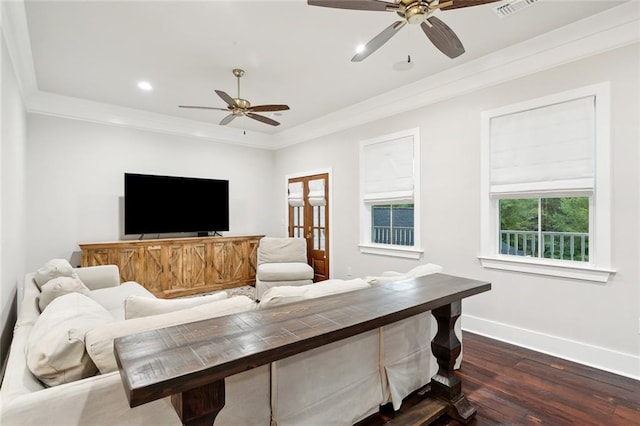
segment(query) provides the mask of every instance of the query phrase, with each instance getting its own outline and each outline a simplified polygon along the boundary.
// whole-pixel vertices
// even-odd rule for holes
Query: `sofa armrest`
[[[166,425],[181,425],[180,420],[167,397],[135,408],[130,408],[118,372],[114,372],[30,393],[11,399],[2,399],[1,404],[2,414],[1,419],[3,426],[37,424],[62,425],[107,425],[111,426],[120,424],[139,425],[161,424]]]
[[[102,288],[113,287],[120,285],[119,269],[117,265],[100,265],[98,266],[93,266],[74,269],[80,279],[90,290],[94,290]]]

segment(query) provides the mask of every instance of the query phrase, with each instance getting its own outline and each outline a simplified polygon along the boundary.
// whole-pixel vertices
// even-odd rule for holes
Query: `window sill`
[[[614,270],[598,268],[588,264],[585,265],[566,262],[528,258],[518,258],[514,259],[513,256],[478,256],[483,267],[491,269],[495,269],[558,277],[567,278],[602,283],[606,283],[609,279],[611,275],[615,274]]]
[[[423,253],[423,250],[413,247],[376,244],[359,244],[360,253],[406,258],[413,259],[420,259]]]

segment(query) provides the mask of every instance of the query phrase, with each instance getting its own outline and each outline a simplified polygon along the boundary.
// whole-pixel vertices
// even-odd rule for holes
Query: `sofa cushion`
[[[292,303],[298,301],[347,292],[367,288],[371,286],[362,279],[358,278],[350,280],[333,279],[302,286],[284,286],[272,287],[263,294],[259,304],[260,309],[272,306]]]
[[[85,335],[88,330],[114,322],[113,318],[109,312],[90,298],[80,293],[69,293],[53,300],[39,317],[32,328],[26,350],[27,365],[32,373],[47,385],[52,386],[77,380],[94,375],[97,369],[85,350]]]
[[[125,318],[129,319],[161,314],[177,311],[228,298],[228,293],[223,291],[214,294],[176,299],[166,299],[152,298],[135,295],[130,296],[125,299]]]
[[[286,262],[284,263],[264,263],[258,266],[256,273],[260,281],[289,281],[313,279],[314,273],[313,268],[309,265],[305,263]]]
[[[92,291],[88,296],[91,298],[110,312],[116,320],[125,320],[125,312],[124,303],[126,298],[133,295],[155,299],[154,295],[138,283],[130,281],[117,286],[104,288]]]
[[[382,273],[382,276],[368,276],[363,279],[371,285],[378,285],[393,282],[407,280],[435,273],[441,272],[443,269],[440,265],[429,263],[419,265],[404,273],[393,271],[386,271]]]
[[[102,374],[117,370],[116,360],[113,351],[113,342],[115,338],[171,326],[247,311],[255,308],[255,302],[245,296],[237,296],[174,312],[110,323],[92,329],[86,335],[86,347],[89,355]]]
[[[263,237],[259,243],[257,256],[258,264],[269,263],[276,263],[297,262],[306,263],[307,259],[306,240],[302,238],[287,238]]]
[[[74,292],[87,295],[90,291],[79,278],[77,278],[62,276],[64,277],[58,277],[50,280],[41,287],[41,292],[37,299],[41,313],[45,309],[48,304],[56,298],[63,295]]]
[[[50,280],[59,277],[77,277],[70,263],[65,259],[52,259],[47,262],[40,268],[36,272],[34,279],[39,288],[40,288]]]

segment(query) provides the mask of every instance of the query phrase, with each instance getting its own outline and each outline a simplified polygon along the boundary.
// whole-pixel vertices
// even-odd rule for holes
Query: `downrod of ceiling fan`
[[[241,69],[237,68],[232,70],[233,74],[237,79],[237,98],[240,99],[241,99],[240,94],[240,78],[244,75],[245,71]]]

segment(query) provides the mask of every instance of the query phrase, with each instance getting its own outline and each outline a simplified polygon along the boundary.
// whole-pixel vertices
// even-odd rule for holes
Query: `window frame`
[[[421,244],[420,173],[420,135],[419,128],[412,128],[381,136],[370,139],[360,141],[359,158],[360,187],[359,192],[360,222],[360,238],[359,249],[361,253],[416,259],[420,259],[423,253]],[[405,137],[412,137],[413,147],[413,195],[411,199],[393,201],[365,202],[364,197],[364,181],[365,177],[364,168],[364,151],[366,146],[373,144],[388,142]],[[414,246],[408,246],[373,243],[371,234],[372,224],[372,205],[389,205],[393,204],[414,204]]]
[[[612,181],[610,155],[610,82],[601,83],[559,93],[482,112],[481,117],[481,206],[480,253],[479,258],[483,267],[487,268],[606,283],[615,271],[611,267],[611,185]],[[539,258],[500,254],[499,245],[499,203],[500,197],[491,197],[490,192],[491,118],[543,107],[584,97],[595,96],[595,182],[593,194],[589,196],[589,262]],[[523,194],[522,198],[535,198],[531,195]],[[572,196],[570,192],[558,196]]]

